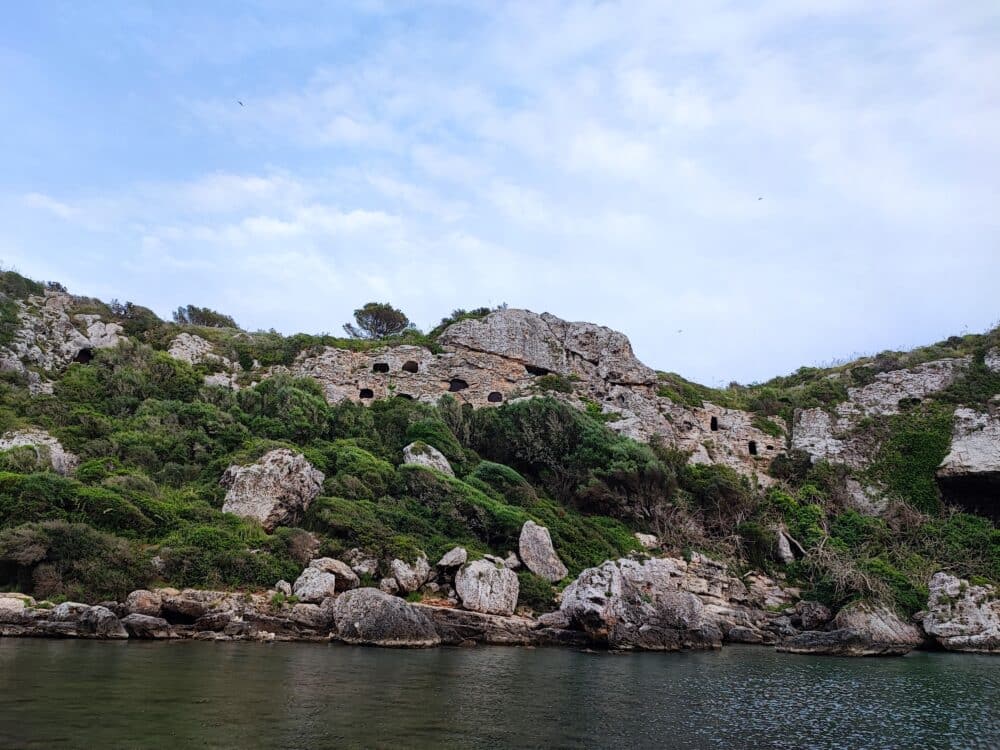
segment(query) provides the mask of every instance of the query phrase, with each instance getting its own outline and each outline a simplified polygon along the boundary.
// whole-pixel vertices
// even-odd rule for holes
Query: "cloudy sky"
[[[73,2],[8,4],[0,34],[0,261],[36,278],[62,280],[73,292],[145,303],[164,316],[180,303],[207,305],[233,315],[244,327],[332,333],[366,300],[390,300],[425,329],[455,308],[502,304],[607,324],[628,334],[644,362],[711,384],[754,381],[849,355],[932,342],[956,332],[985,330],[1000,320],[1000,3],[844,0],[564,2],[239,2]]]

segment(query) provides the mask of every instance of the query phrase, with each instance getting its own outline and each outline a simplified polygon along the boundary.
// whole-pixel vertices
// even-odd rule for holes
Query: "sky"
[[[627,334],[642,361],[710,385],[759,381],[809,365],[986,330],[1000,321],[1000,3],[844,0],[563,2],[381,1],[39,2],[6,5],[0,42],[0,262],[34,278],[59,280],[76,293],[145,304],[164,317],[182,303],[212,307],[233,316],[244,328],[335,333],[368,300],[389,301],[426,330],[455,309],[504,304],[610,326]]]

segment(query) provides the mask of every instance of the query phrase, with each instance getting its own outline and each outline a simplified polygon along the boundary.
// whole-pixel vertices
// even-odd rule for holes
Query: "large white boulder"
[[[527,520],[522,527],[519,540],[519,551],[520,559],[530,571],[552,582],[559,581],[567,575],[568,570],[556,554],[549,531],[546,527],[538,525],[533,520]]]
[[[465,609],[489,614],[504,615],[512,615],[516,606],[519,590],[519,582],[516,574],[502,565],[498,565],[486,560],[477,560],[463,566],[456,574],[455,587],[458,597]]]
[[[925,632],[937,640],[940,645],[949,650],[994,653],[1000,652],[1000,597],[996,587],[991,585],[972,585],[970,582],[940,571],[930,579],[928,607],[922,622]]]
[[[281,525],[291,525],[297,522],[321,490],[324,477],[323,473],[314,468],[302,455],[287,449],[276,449],[267,453],[256,462],[247,466],[234,465],[228,468],[219,482],[228,489],[222,511],[257,520],[269,532]]]
[[[373,588],[352,589],[339,596],[333,603],[333,618],[337,636],[342,641],[353,644],[393,647],[423,647],[439,645],[440,639],[432,622],[417,608],[398,598]]]
[[[404,447],[403,452],[404,464],[418,465],[437,470],[450,476],[454,476],[454,472],[447,459],[442,453],[432,446],[421,441],[415,441]]]

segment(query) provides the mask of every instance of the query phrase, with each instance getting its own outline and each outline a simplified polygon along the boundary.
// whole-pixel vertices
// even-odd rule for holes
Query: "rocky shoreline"
[[[856,602],[833,614],[821,603],[795,599],[798,592],[757,574],[743,579],[730,576],[722,564],[696,554],[689,562],[678,558],[621,559],[585,571],[563,591],[559,610],[538,616],[477,611],[440,597],[416,603],[374,587],[351,586],[342,591],[305,592],[309,602],[282,593],[283,586],[267,592],[232,592],[166,588],[134,591],[122,602],[108,601],[95,604],[38,602],[23,594],[0,593],[0,637],[44,637],[120,640],[287,641],[330,642],[387,647],[471,646],[476,644],[567,647],[581,649],[671,651],[720,648],[729,643],[765,645],[787,653],[851,656],[903,655],[913,649],[940,649],[979,653],[1000,653],[1000,599],[991,587],[977,586],[940,572],[933,577],[928,610],[907,623],[890,609]],[[481,562],[499,572],[503,565],[490,561],[466,563],[454,573],[438,567],[438,581],[425,582],[442,589],[464,570],[482,570]],[[303,574],[314,583],[316,570],[336,578],[329,561],[320,559]],[[476,601],[483,610],[495,606],[489,584]]]

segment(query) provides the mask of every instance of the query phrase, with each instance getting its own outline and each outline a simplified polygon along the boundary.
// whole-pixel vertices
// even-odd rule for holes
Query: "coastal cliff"
[[[625,335],[598,325],[508,308],[455,315],[433,331],[365,341],[164,322],[144,307],[83,298],[4,272],[0,314],[0,603],[0,634],[125,638],[298,639],[417,646],[470,642],[569,645],[665,650],[718,647],[727,642],[758,643],[800,653],[894,654],[929,645],[980,652],[998,651],[1000,553],[1000,331],[958,337],[910,352],[888,352],[825,369],[810,368],[761,384],[710,389],[640,363]]]

